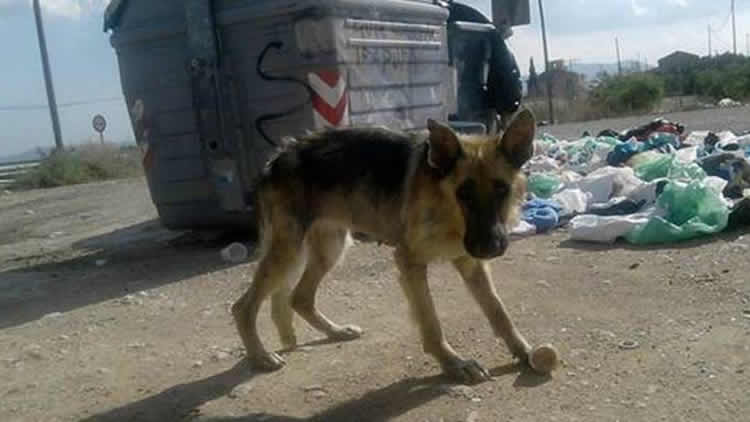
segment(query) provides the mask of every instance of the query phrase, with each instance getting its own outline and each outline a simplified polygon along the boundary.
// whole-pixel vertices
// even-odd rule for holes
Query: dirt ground
[[[438,310],[449,340],[459,352],[491,368],[495,379],[475,386],[456,386],[439,376],[439,367],[422,353],[400,290],[388,248],[357,243],[321,288],[320,307],[338,322],[360,324],[366,332],[362,339],[346,343],[328,343],[298,318],[296,324],[302,347],[285,355],[287,367],[272,374],[253,373],[242,361],[243,352],[228,308],[247,286],[256,264],[229,265],[217,253],[223,243],[160,228],[143,179],[133,180],[0,195],[0,421],[129,421],[284,422],[310,420],[329,421],[741,421],[750,413],[750,235],[739,232],[663,248],[632,248],[623,244],[604,247],[569,242],[564,231],[514,241],[507,255],[492,262],[495,281],[518,326],[532,343],[550,342],[560,350],[564,365],[549,377],[541,377],[514,363],[504,345],[498,343],[455,272],[446,265],[435,265],[430,274]],[[266,309],[262,310],[261,331],[270,346],[280,347]],[[575,134],[581,127],[558,127]]]

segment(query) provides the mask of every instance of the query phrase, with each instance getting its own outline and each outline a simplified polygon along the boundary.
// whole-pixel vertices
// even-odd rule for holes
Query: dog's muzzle
[[[503,227],[495,227],[493,229],[478,233],[473,236],[469,234],[465,237],[464,242],[467,252],[473,257],[479,259],[492,259],[503,255],[506,251],[509,245],[509,241]]]

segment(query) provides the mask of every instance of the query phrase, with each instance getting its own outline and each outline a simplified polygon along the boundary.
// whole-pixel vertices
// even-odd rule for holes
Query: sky
[[[544,0],[545,13],[551,59],[564,59],[587,63],[611,63],[616,61],[614,37],[619,37],[622,58],[646,60],[653,66],[659,58],[679,49],[703,55],[707,52],[707,25],[713,25],[713,49],[722,52],[731,50],[730,0]],[[109,42],[109,35],[102,31],[102,13],[109,0],[41,0],[51,65],[64,140],[67,145],[98,139],[91,126],[91,118],[99,112],[109,120],[105,138],[115,142],[132,141],[133,137],[122,95],[116,56]],[[45,107],[46,97],[31,0],[0,0],[0,51],[4,58],[0,73],[0,156],[22,152],[40,146],[54,146],[49,113]],[[514,34],[508,41],[524,74],[528,71],[529,58],[533,57],[538,71],[544,68],[537,0],[532,0],[532,24],[514,28]],[[746,52],[745,34],[750,32],[750,0],[737,0],[738,51]],[[490,15],[490,0],[464,0]],[[80,102],[94,102],[86,105],[69,105]]]

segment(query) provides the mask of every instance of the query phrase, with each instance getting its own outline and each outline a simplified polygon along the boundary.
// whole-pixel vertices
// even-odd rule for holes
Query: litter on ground
[[[606,130],[593,137],[587,134],[578,140],[560,140],[546,133],[535,141],[535,155],[524,168],[528,178],[528,194],[524,204],[521,224],[512,231],[517,235],[528,235],[566,226],[572,240],[609,243],[622,239],[633,244],[668,244],[718,233],[728,229],[750,224],[750,134],[736,134],[729,131],[720,132],[698,131],[687,134],[683,125],[662,119],[657,119],[639,127],[622,132]]]

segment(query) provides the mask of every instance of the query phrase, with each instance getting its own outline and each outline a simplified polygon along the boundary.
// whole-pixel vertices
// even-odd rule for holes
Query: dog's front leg
[[[513,324],[505,307],[496,291],[490,275],[490,271],[487,263],[470,257],[463,257],[452,261],[455,267],[461,275],[472,295],[478,303],[489,321],[496,336],[503,339],[513,354],[523,362],[527,362],[531,348],[528,343]]]
[[[464,360],[457,354],[446,340],[443,333],[430,292],[427,280],[427,268],[426,264],[413,261],[406,252],[397,250],[395,258],[400,272],[399,280],[408,301],[411,313],[418,325],[423,343],[423,350],[437,359],[445,373],[449,376],[461,382],[470,383],[477,383],[491,378],[489,372],[473,360]]]

